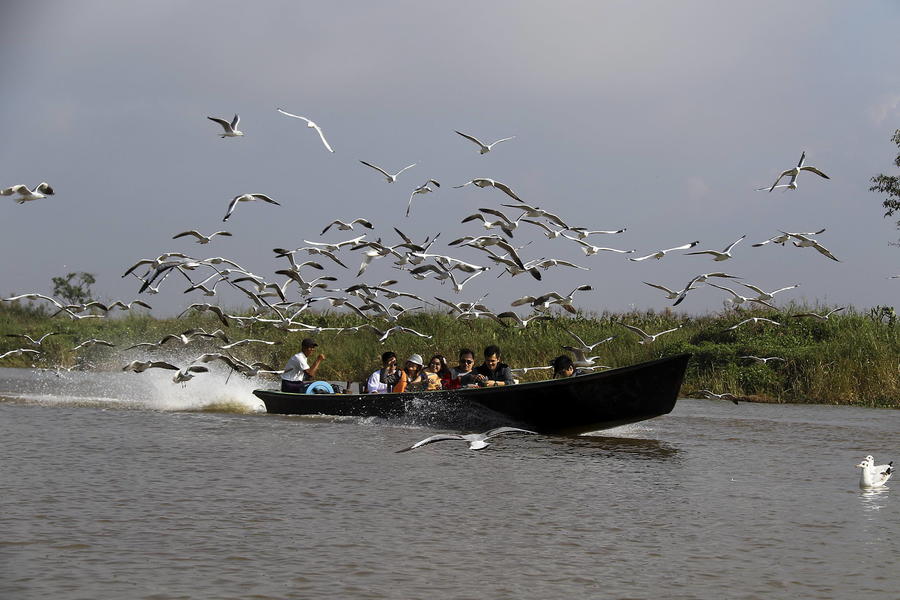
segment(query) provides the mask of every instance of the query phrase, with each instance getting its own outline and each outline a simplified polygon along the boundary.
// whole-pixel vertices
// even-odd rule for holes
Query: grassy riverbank
[[[685,396],[695,395],[702,388],[769,402],[799,402],[900,407],[900,327],[848,309],[825,321],[791,316],[811,309],[807,307],[790,307],[781,311],[728,312],[688,318],[663,313],[587,314],[534,322],[524,329],[500,326],[492,320],[457,321],[442,313],[418,313],[402,319],[400,324],[434,336],[429,340],[406,334],[393,335],[381,346],[376,335],[368,331],[346,334],[325,332],[315,335],[326,358],[319,375],[326,380],[360,380],[378,364],[378,357],[385,349],[395,350],[402,359],[415,351],[427,359],[433,353],[444,353],[452,363],[460,346],[474,349],[478,357],[485,344],[499,344],[512,367],[544,365],[574,341],[564,328],[574,331],[589,344],[614,334],[616,339],[597,348],[600,364],[616,367],[684,352],[694,354],[682,389]],[[138,314],[73,321],[64,317],[51,318],[41,307],[0,306],[0,334],[27,333],[35,337],[51,331],[60,332],[44,341],[43,354],[33,362],[28,355],[3,359],[0,366],[68,367],[83,359],[98,369],[116,369],[132,360],[152,358],[187,361],[203,352],[216,350],[215,343],[195,342],[185,347],[176,340],[157,350],[123,348],[139,342],[154,342],[169,334],[203,326],[209,332],[223,325],[210,313],[190,315],[177,319],[158,319]],[[236,324],[224,329],[232,341],[245,338],[260,338],[281,342],[278,346],[251,345],[233,350],[235,356],[243,360],[261,360],[280,368],[308,334],[285,332],[260,323],[238,328]],[[360,324],[359,318],[340,313],[306,315],[303,321],[321,327],[346,327]],[[618,323],[633,324],[651,333],[681,325],[678,331],[662,336],[654,344],[638,345],[636,336]],[[90,337],[115,342],[116,348],[96,346],[75,352],[71,348]],[[782,326],[761,323],[726,329],[750,316],[762,316],[781,322]],[[28,345],[20,338],[0,337],[0,353]],[[781,357],[786,360],[757,364],[740,356]],[[530,373],[522,380],[543,379],[547,372]],[[190,385],[202,385],[200,378]]]

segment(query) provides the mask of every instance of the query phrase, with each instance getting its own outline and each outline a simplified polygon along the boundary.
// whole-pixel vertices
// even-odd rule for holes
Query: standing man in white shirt
[[[290,358],[285,367],[281,380],[281,392],[305,393],[308,382],[314,379],[318,369],[325,358],[325,354],[319,354],[310,367],[309,360],[318,345],[312,338],[304,338],[301,343],[301,351]]]

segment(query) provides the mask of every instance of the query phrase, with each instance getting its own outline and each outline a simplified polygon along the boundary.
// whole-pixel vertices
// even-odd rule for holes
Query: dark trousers
[[[308,382],[298,381],[293,381],[281,379],[281,392],[301,393],[305,393],[308,386]]]

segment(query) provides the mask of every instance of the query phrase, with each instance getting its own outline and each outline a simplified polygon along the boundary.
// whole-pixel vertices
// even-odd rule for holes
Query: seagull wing
[[[488,431],[483,434],[484,438],[487,439],[494,436],[506,433],[520,433],[537,434],[538,432],[519,428],[506,426],[503,426],[492,429]]]
[[[651,337],[644,331],[638,327],[623,323],[620,323],[620,325],[634,332],[644,339]]]
[[[187,236],[193,236],[199,239],[203,239],[205,237],[199,232],[195,230],[191,230],[176,234],[172,239],[176,239]]]
[[[454,130],[457,134],[473,142],[481,147],[488,147],[484,144],[479,140],[473,136],[463,133],[457,130]]]
[[[312,124],[313,128],[315,129],[319,136],[322,142],[328,151],[334,153],[334,151],[326,139],[321,128],[317,124]]]
[[[417,163],[413,163],[405,167],[396,173],[393,177],[395,178],[405,171],[417,165]]]
[[[502,183],[494,181],[494,186],[502,191],[508,195],[512,198],[522,203],[522,200],[512,191],[510,187]]]
[[[227,221],[228,219],[234,211],[237,204],[241,195],[234,197],[229,204],[225,217],[223,218],[223,222]]]
[[[829,179],[831,178],[815,167],[811,166],[804,166],[799,169],[809,171],[818,175],[824,178]]]
[[[466,440],[466,438],[459,434],[436,434],[419,441],[406,448],[396,451],[398,453],[407,452],[431,443],[442,441],[455,440]]]
[[[378,171],[384,175],[389,178],[392,176],[383,169],[377,166],[362,160],[358,161],[365,165]]]
[[[217,123],[221,125],[226,132],[232,130],[232,124],[224,119],[212,117],[207,117],[208,119]]]
[[[280,205],[280,203],[271,198],[264,194],[254,193],[250,195],[255,199],[264,201],[271,204]]]
[[[494,147],[493,146],[503,142],[515,139],[516,136],[509,136],[511,137],[502,138],[495,141],[488,146],[490,148]]]
[[[775,189],[776,186],[781,179],[785,176],[791,175],[794,171],[794,169],[790,169],[783,171],[778,177],[769,189],[770,192]]]

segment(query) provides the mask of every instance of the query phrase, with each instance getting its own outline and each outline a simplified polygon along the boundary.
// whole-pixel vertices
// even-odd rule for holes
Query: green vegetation
[[[92,293],[90,288],[96,281],[93,274],[84,272],[70,272],[64,277],[53,277],[52,279],[54,296],[60,298],[69,304],[84,303],[88,302],[92,300]]]
[[[886,210],[884,217],[894,216],[895,212],[900,211],[900,176],[892,176],[880,174],[870,179],[873,184],[869,189],[875,192],[884,193],[888,196],[883,202],[883,206]],[[900,128],[894,132],[891,141],[900,147]],[[894,160],[895,166],[900,167],[900,153]],[[891,245],[900,245],[900,242],[896,242]],[[900,220],[896,224],[900,229]]]
[[[368,330],[354,333],[290,333],[265,325],[231,326],[225,330],[230,339],[259,338],[282,342],[279,346],[252,345],[234,349],[234,356],[243,360],[262,360],[280,369],[290,355],[298,351],[302,337],[316,337],[327,359],[319,373],[324,380],[359,380],[377,366],[380,353],[389,348],[401,355],[443,353],[453,365],[459,347],[470,347],[478,356],[485,345],[498,343],[512,367],[544,365],[563,352],[560,346],[573,344],[565,326],[590,343],[615,334],[614,340],[597,348],[600,364],[616,367],[685,352],[693,353],[682,392],[687,396],[697,395],[699,390],[726,391],[758,401],[843,404],[900,408],[900,331],[891,309],[881,306],[864,313],[848,309],[822,321],[810,317],[796,318],[790,315],[810,311],[809,307],[790,306],[781,311],[728,312],[692,318],[657,312],[583,314],[533,322],[525,329],[502,327],[492,320],[458,321],[442,313],[413,314],[402,319],[400,324],[435,336],[429,340],[406,334],[393,335],[381,346],[376,335]],[[14,303],[0,308],[0,334],[27,333],[35,337],[51,331],[61,332],[46,339],[37,367],[73,366],[80,357],[101,369],[118,369],[130,360],[178,356],[185,361],[217,347],[213,342],[196,342],[184,347],[175,340],[159,350],[123,350],[126,346],[140,342],[156,342],[167,334],[200,327],[210,331],[223,326],[211,313],[200,313],[176,319],[159,319],[137,314],[74,321],[62,316],[52,318],[44,307]],[[308,313],[303,321],[320,327],[347,327],[360,324],[358,318],[344,313]],[[621,320],[652,333],[681,325],[678,331],[662,336],[654,344],[640,345],[635,335],[618,324]],[[117,343],[117,348],[94,346],[74,353],[71,348],[90,337]],[[0,353],[27,345],[21,338],[0,337]],[[784,324],[748,323],[734,330],[726,329],[751,316],[767,317]],[[4,358],[2,366],[31,366],[30,356]],[[781,357],[787,360],[758,364],[740,356]],[[547,372],[530,372],[523,380],[543,379]],[[815,307],[820,314],[826,307]]]

